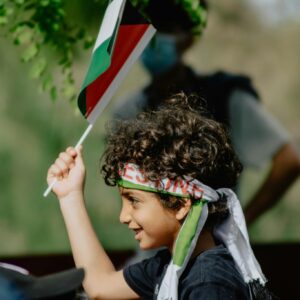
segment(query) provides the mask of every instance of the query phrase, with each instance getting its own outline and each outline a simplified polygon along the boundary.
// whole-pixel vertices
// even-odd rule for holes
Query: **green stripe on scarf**
[[[187,255],[192,241],[195,235],[202,210],[203,206],[207,201],[198,201],[193,204],[189,213],[180,231],[176,241],[174,254],[173,255],[173,263],[178,266],[182,266]]]

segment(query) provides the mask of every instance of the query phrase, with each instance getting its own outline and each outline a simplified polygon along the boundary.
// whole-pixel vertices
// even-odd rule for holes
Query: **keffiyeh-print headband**
[[[178,285],[179,279],[185,268],[193,252],[199,236],[202,230],[208,216],[208,208],[207,203],[219,201],[221,193],[226,196],[229,213],[228,218],[220,224],[215,227],[214,235],[218,239],[223,242],[231,254],[240,273],[247,284],[257,281],[264,286],[266,281],[259,264],[256,259],[250,245],[249,239],[244,217],[240,203],[235,194],[231,189],[223,188],[215,190],[197,180],[187,177],[175,180],[166,179],[156,182],[147,180],[136,165],[131,163],[126,163],[118,181],[118,185],[125,188],[136,189],[152,192],[174,195],[178,197],[199,199],[192,206],[181,228],[176,241],[172,259],[168,267],[158,292],[157,299],[162,300],[178,300]]]

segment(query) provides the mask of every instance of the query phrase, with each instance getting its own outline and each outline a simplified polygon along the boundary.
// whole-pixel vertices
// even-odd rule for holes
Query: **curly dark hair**
[[[124,167],[124,163],[129,162],[136,164],[142,169],[144,174],[149,180],[156,181],[165,178],[176,179],[187,175],[194,178],[215,189],[222,187],[234,187],[242,168],[241,164],[232,148],[226,128],[221,124],[205,115],[202,108],[195,108],[195,96],[189,97],[180,92],[169,99],[156,111],[140,113],[135,120],[118,121],[110,128],[107,140],[107,147],[102,158],[104,162],[101,170],[107,185],[114,186],[119,178],[119,173]]]

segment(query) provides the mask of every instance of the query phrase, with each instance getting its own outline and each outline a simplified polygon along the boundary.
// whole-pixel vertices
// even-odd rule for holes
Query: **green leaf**
[[[42,89],[43,91],[47,91],[50,90],[51,86],[52,86],[53,80],[51,75],[49,75],[43,80],[42,85]]]
[[[55,31],[59,31],[60,27],[61,26],[57,23],[53,23],[55,24],[52,24],[52,30]]]
[[[6,15],[9,16],[13,14],[14,13],[14,9],[11,7],[7,7],[6,10]]]
[[[92,36],[87,36],[85,40],[84,41],[84,49],[87,49],[93,46],[95,42],[95,38],[91,37]]]
[[[36,44],[33,44],[27,48],[23,54],[21,59],[22,59],[23,62],[27,62],[34,58],[38,53],[38,48]]]
[[[25,0],[14,0],[14,1],[17,5],[21,5],[25,3]]]
[[[40,58],[39,60],[35,62],[31,69],[30,73],[30,77],[33,78],[37,78],[41,76],[45,70],[47,65],[46,59],[44,58]]]
[[[30,30],[22,26],[22,28],[18,29],[16,32],[16,38],[14,39],[14,43],[18,45],[21,44],[29,43],[31,41],[33,34],[34,33]]]
[[[79,40],[84,38],[86,34],[85,29],[81,28],[80,28],[76,34],[76,39],[78,39]]]
[[[8,23],[8,18],[5,16],[0,16],[0,26],[5,25]]]
[[[55,101],[57,98],[57,90],[55,86],[52,86],[52,87],[50,91],[50,95],[52,100]]]
[[[67,98],[71,98],[74,97],[75,93],[76,93],[75,86],[71,84],[67,84],[69,85],[65,85],[62,90],[62,94]]]
[[[77,96],[75,92],[69,99],[70,103],[77,109],[77,112],[79,112],[77,105],[77,101],[75,100],[77,100]]]
[[[41,6],[45,6],[44,7],[49,5],[50,3],[50,1],[48,0],[41,0],[40,3]]]

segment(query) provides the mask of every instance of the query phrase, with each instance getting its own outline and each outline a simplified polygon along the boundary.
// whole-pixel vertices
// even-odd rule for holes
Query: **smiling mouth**
[[[142,231],[142,229],[133,229],[133,230],[135,233],[135,239],[139,239],[140,238],[140,234]]]

